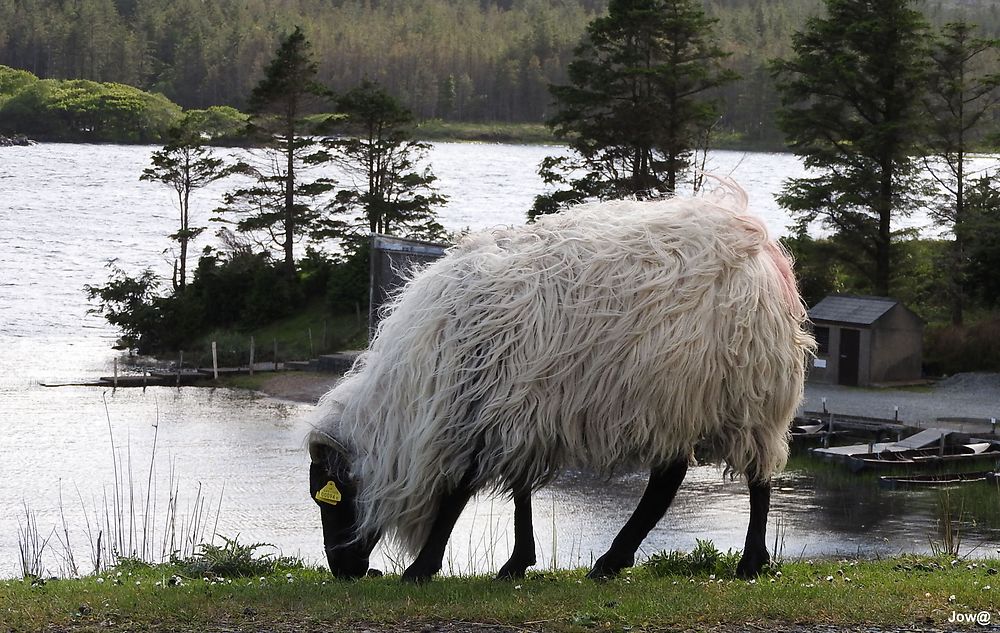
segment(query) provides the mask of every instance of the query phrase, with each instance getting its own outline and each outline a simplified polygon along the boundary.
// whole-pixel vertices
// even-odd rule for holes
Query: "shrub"
[[[676,551],[656,553],[643,565],[653,575],[658,577],[678,575],[686,576],[707,575],[714,574],[718,576],[735,577],[736,568],[740,558],[740,552],[729,550],[725,553],[719,552],[712,541],[697,539],[695,549],[689,553]]]
[[[265,543],[242,544],[238,542],[238,535],[231,539],[220,535],[224,545],[200,544],[196,553],[188,558],[174,561],[181,569],[184,575],[199,577],[209,575],[228,577],[240,577],[264,575],[274,572],[277,568],[302,568],[301,561],[286,557],[276,557],[271,554],[255,555],[256,551],[261,548],[275,546]]]
[[[1000,371],[1000,316],[995,314],[972,325],[928,327],[925,336],[925,373],[932,375],[944,375],[972,371]]]

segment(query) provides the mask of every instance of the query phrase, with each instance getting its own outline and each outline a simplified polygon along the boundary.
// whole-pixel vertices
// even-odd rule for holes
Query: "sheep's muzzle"
[[[375,543],[368,544],[357,537],[356,485],[349,478],[344,456],[332,447],[313,445],[311,449],[312,461],[310,467],[310,494],[320,508],[325,551],[331,572],[338,578],[360,578],[368,572],[369,556]]]

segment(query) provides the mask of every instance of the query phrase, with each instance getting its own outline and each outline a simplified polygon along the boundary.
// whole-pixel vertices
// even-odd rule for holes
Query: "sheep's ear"
[[[342,500],[351,500],[355,492],[355,485],[350,479],[350,463],[345,452],[342,452],[335,447],[324,444],[310,446],[311,461],[310,468],[310,493],[314,500],[325,512],[331,508],[340,506]]]
[[[320,442],[311,442],[309,448],[312,465],[311,470],[323,471],[326,477],[331,477],[342,483],[347,483],[350,467],[349,453],[344,445],[330,437],[324,436]]]

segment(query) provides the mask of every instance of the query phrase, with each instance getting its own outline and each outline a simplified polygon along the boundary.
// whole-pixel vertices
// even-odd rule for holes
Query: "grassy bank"
[[[14,632],[70,628],[74,630],[205,630],[206,625],[233,627],[242,630],[336,630],[364,625],[375,630],[397,630],[399,624],[454,622],[489,624],[544,631],[612,631],[710,627],[756,623],[819,623],[835,625],[945,624],[953,613],[989,612],[992,618],[1000,617],[1000,579],[997,560],[953,563],[946,559],[899,559],[857,562],[839,561],[791,563],[753,583],[704,575],[656,577],[644,567],[604,584],[585,579],[583,571],[536,573],[517,583],[497,582],[481,577],[437,579],[424,586],[403,586],[396,577],[373,578],[355,582],[336,581],[321,569],[283,568],[253,578],[179,577],[175,568],[164,566],[112,570],[100,576],[36,584],[16,579],[0,583],[0,629]]]
[[[220,366],[246,365],[249,360],[250,338],[254,338],[256,362],[263,362],[311,359],[321,354],[364,347],[367,341],[366,315],[353,312],[332,313],[323,301],[317,301],[289,316],[259,327],[245,330],[229,329],[214,330],[202,336],[185,350],[185,365],[211,367],[211,343],[216,341]]]
[[[559,142],[553,135],[548,127],[541,123],[463,122],[453,122],[435,119],[420,122],[414,131],[414,136],[422,140],[433,141],[465,141],[499,143],[554,144]]]

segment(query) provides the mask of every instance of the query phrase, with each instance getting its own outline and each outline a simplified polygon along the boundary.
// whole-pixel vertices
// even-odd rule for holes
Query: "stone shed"
[[[809,372],[809,381],[856,386],[868,386],[888,383],[915,382],[922,378],[922,354],[924,321],[896,299],[881,297],[844,295],[839,294],[826,297],[808,311],[818,345],[818,350]]]

